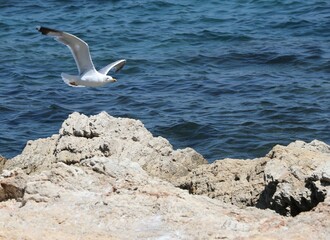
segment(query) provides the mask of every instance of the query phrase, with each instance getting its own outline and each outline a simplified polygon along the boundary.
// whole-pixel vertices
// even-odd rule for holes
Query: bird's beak
[[[113,78],[113,82],[117,82],[117,79]]]

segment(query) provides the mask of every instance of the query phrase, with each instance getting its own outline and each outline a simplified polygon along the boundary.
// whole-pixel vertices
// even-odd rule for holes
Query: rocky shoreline
[[[104,112],[90,117],[75,112],[64,121],[59,133],[48,138],[29,141],[21,154],[9,160],[0,157],[0,239],[327,239],[330,235],[330,146],[317,140],[308,143],[297,141],[285,146],[275,146],[265,157],[250,160],[230,159],[217,160],[209,165],[202,155],[190,148],[174,150],[170,143],[162,137],[155,137],[137,120],[113,117]]]

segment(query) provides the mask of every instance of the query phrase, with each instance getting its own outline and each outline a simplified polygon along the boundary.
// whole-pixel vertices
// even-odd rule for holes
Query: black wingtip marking
[[[117,67],[115,71],[115,73],[119,72],[124,66],[126,64],[126,60],[124,60],[118,65],[117,66]]]
[[[38,26],[36,29],[44,35],[46,35],[50,32],[57,32],[59,33],[62,32],[57,30],[44,27]]]

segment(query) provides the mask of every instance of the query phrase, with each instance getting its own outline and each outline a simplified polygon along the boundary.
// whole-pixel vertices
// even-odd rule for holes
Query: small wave
[[[219,32],[208,30],[204,30],[194,33],[180,33],[176,34],[176,39],[186,39],[190,41],[194,41],[194,42],[198,41],[202,43],[206,41],[218,41],[222,42],[233,41],[244,42],[251,41],[253,38],[251,36],[240,34],[235,34],[224,32]]]
[[[286,63],[284,64],[291,63],[296,63],[300,61],[297,56],[293,55],[283,55],[281,56],[277,56],[267,61],[266,60],[266,64],[282,64]]]
[[[310,26],[313,24],[309,21],[305,20],[289,20],[291,21],[282,22],[274,25],[273,28],[286,29],[290,29],[305,28]]]
[[[172,138],[176,138],[176,141],[192,139],[196,140],[201,139],[205,139],[205,137],[210,137],[215,134],[216,130],[213,128],[206,125],[200,124],[193,122],[189,122],[184,121],[186,122],[181,122],[173,125],[169,127],[159,127],[157,130],[158,133],[161,133],[161,135],[166,135]]]
[[[1,104],[0,107],[0,114],[3,113],[11,112],[15,112],[16,111],[13,107],[9,107]]]

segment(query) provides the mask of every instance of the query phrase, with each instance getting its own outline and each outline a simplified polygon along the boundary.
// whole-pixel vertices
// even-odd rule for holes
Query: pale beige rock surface
[[[141,121],[125,118],[115,118],[104,112],[94,116],[88,117],[82,114],[75,112],[69,116],[67,120],[63,123],[59,133],[48,138],[29,141],[21,154],[6,163],[6,169],[12,169],[18,166],[28,173],[34,172],[49,168],[52,163],[59,162],[63,162],[69,164],[79,163],[84,160],[95,156],[119,159],[128,158],[140,164],[150,174],[165,179],[170,180],[187,174],[194,168],[201,164],[206,164],[207,162],[202,156],[194,150],[190,148],[175,150],[167,140],[161,137],[153,137],[151,133],[144,127]]]
[[[202,156],[191,149],[174,150],[166,139],[159,137],[155,138],[145,129],[140,121],[112,117],[105,113],[89,117],[74,112],[63,124],[60,133],[48,138],[29,142],[21,155],[7,161],[0,177],[0,239],[327,239],[330,233],[329,162],[329,146],[321,142],[315,141],[311,143],[295,142],[286,147],[277,145],[266,157],[252,160],[235,160],[229,159],[206,165]],[[278,210],[282,208],[292,213],[291,205],[280,204],[287,196],[301,203],[315,200],[315,196],[324,200],[310,211],[301,213],[294,217],[284,217],[271,210],[245,206],[263,203],[264,207],[271,207],[278,203]],[[200,193],[205,195],[194,195],[173,185],[179,182],[188,186],[195,186],[195,189],[187,187],[194,194]],[[303,188],[302,182],[309,183]]]
[[[248,160],[240,160],[230,159],[220,160],[208,165],[202,165],[196,168],[189,174],[176,180],[176,185],[181,188],[185,189],[194,194],[201,194],[233,204],[240,207],[251,206],[256,206],[260,208],[270,208],[283,215],[288,216],[294,216],[303,211],[309,211],[319,203],[324,201],[327,196],[329,196],[330,188],[329,173],[330,175],[330,147],[322,142],[315,140],[310,143],[306,143],[301,141],[297,141],[286,146],[276,146],[263,158]]]
[[[244,160],[234,159],[226,159],[215,161],[214,163],[201,166],[195,169],[188,175],[176,180],[175,185],[183,189],[187,189],[191,194],[206,195],[211,198],[217,198],[224,202],[230,203],[240,207],[255,206],[258,202],[261,193],[265,187],[264,178],[264,172],[263,170],[267,159]]]
[[[5,158],[0,155],[0,174],[1,174],[6,161],[6,158]]]
[[[306,143],[301,141],[297,141],[292,143],[287,146],[275,146],[267,156],[269,160],[265,166],[264,172],[266,187],[264,192],[261,196],[262,200],[266,207],[272,208],[282,215],[290,215],[294,216],[303,211],[307,211],[316,206],[319,202],[323,202],[330,192],[330,182],[328,177],[330,173],[330,146],[320,141],[315,140],[310,143]]]
[[[151,176],[141,168],[139,164],[126,159],[118,160],[102,157],[93,157],[75,165],[69,165],[60,162],[54,163],[50,169],[27,175],[21,170],[8,170],[2,176],[0,182],[14,183],[21,182],[16,189],[24,189],[24,194],[0,201],[0,238],[5,239],[316,239],[326,239],[329,233],[329,201],[312,212],[302,214],[295,218],[283,217],[269,210],[261,210],[253,208],[242,209],[205,196],[191,195],[167,182]]]

